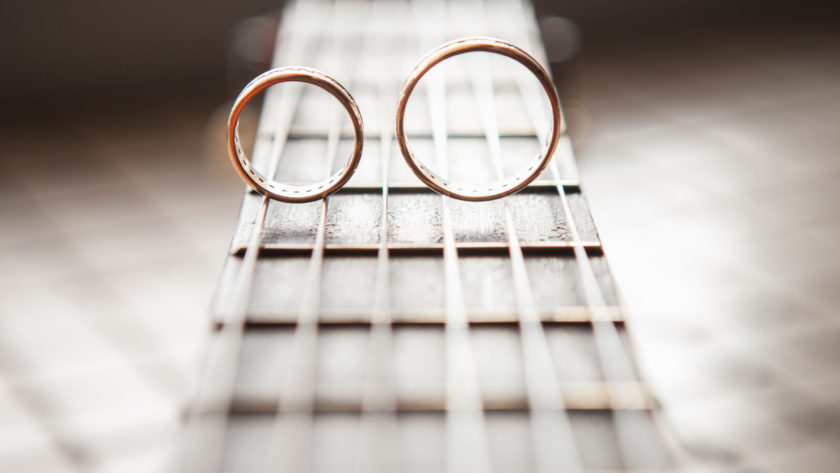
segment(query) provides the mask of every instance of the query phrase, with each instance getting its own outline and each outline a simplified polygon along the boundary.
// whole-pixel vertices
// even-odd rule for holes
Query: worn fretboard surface
[[[274,60],[275,66],[300,65],[319,68],[342,82],[356,98],[364,116],[366,136],[362,163],[348,186],[322,202],[282,204],[247,191],[214,306],[215,326],[201,388],[188,410],[181,469],[186,471],[389,472],[471,472],[648,471],[674,468],[656,424],[653,403],[635,368],[609,270],[580,187],[568,138],[564,136],[549,169],[526,190],[500,201],[473,203],[451,200],[429,191],[412,175],[399,152],[393,134],[396,97],[405,75],[423,54],[445,41],[465,36],[494,36],[517,44],[544,61],[530,6],[515,0],[478,2],[291,3],[284,12]],[[487,182],[513,171],[540,149],[547,122],[545,98],[536,80],[511,60],[476,53],[446,61],[425,78],[413,95],[406,122],[414,152],[452,179]],[[287,84],[272,88],[265,96],[253,156],[255,166],[285,182],[315,182],[344,161],[354,140],[346,118],[332,98],[314,87]]]

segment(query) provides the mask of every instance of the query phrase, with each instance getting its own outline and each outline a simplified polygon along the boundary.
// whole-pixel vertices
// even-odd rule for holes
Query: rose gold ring
[[[227,142],[230,158],[239,175],[256,191],[273,199],[286,202],[297,203],[314,201],[325,197],[342,187],[352,176],[360,161],[363,147],[363,126],[361,114],[355,101],[346,89],[325,73],[312,69],[301,67],[285,67],[270,70],[256,77],[243,89],[235,101],[228,120]],[[335,173],[320,182],[306,185],[293,185],[277,182],[270,176],[264,176],[254,169],[240,144],[238,129],[239,117],[247,102],[258,93],[272,85],[289,81],[306,83],[318,86],[333,95],[341,104],[350,116],[353,125],[355,137],[355,146],[345,165]]]
[[[428,53],[412,70],[401,90],[398,100],[396,120],[396,135],[402,154],[409,166],[421,181],[440,194],[467,201],[484,201],[498,199],[517,192],[536,179],[548,164],[555,151],[558,140],[564,129],[564,122],[558,96],[549,74],[536,59],[518,47],[498,39],[479,37],[471,37],[448,42]],[[408,144],[404,125],[405,113],[410,95],[421,78],[433,67],[444,60],[457,55],[476,51],[481,51],[501,54],[515,60],[524,66],[537,77],[548,97],[552,111],[552,128],[540,153],[524,168],[500,182],[478,185],[452,182],[436,173],[417,161]]]

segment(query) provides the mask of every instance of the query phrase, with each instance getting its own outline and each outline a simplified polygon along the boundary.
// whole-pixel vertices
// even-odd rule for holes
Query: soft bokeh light
[[[835,6],[818,2],[673,2],[654,0],[630,3],[606,1],[535,2],[579,163],[582,181],[628,312],[632,336],[643,370],[663,406],[667,422],[695,460],[712,471],[835,471],[840,468],[838,392],[840,348],[840,155],[840,37]],[[4,110],[0,138],[0,471],[161,471],[175,445],[181,408],[197,374],[209,322],[206,314],[235,223],[244,187],[228,163],[222,136],[231,100],[246,80],[268,66],[281,2],[244,2],[10,3],[0,8],[0,27],[10,38],[0,42]],[[253,136],[257,111],[243,119],[243,136]]]

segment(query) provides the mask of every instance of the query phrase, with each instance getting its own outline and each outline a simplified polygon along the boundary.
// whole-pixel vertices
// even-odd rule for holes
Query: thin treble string
[[[446,455],[448,472],[474,471],[489,472],[493,470],[476,363],[470,339],[469,326],[461,285],[450,206],[450,198],[442,195],[442,209],[445,277],[447,283],[445,337],[447,368],[447,448]],[[447,137],[445,114],[445,79],[431,76],[427,90],[436,156],[443,177],[448,176]],[[423,31],[436,31],[421,22],[420,6],[416,1],[412,3],[412,12],[418,34],[418,44]],[[443,2],[444,15],[438,20],[445,22],[445,2]]]
[[[630,356],[626,351],[609,310],[586,249],[582,242],[578,228],[570,208],[557,163],[553,159],[549,165],[572,239],[572,244],[587,307],[590,312],[594,339],[604,375],[606,392],[613,414],[620,456],[625,467],[629,467],[628,462],[637,456],[630,447],[635,443],[632,421],[625,416],[626,411],[621,393],[617,389],[617,382],[626,375],[634,372]],[[518,86],[528,106],[529,114],[541,140],[545,140],[544,121],[541,113],[533,104],[534,100],[527,100],[529,85],[517,76]]]
[[[233,398],[237,368],[257,260],[270,198],[262,196],[234,286],[234,299],[217,334],[211,339],[207,360],[193,408],[192,416],[200,415],[211,416],[209,420],[200,424],[201,438],[190,435],[185,436],[185,441],[190,447],[181,450],[190,457],[182,457],[178,471],[194,471],[202,473],[221,470],[224,459],[224,448],[229,408]],[[269,176],[273,176],[279,163],[291,123],[291,117],[295,112],[302,91],[300,87],[283,89],[284,100],[277,132],[272,135],[272,145],[269,155]],[[289,38],[286,54],[290,58],[300,54],[302,44],[294,38]],[[194,448],[195,442],[212,443],[211,447]],[[278,42],[285,29],[281,27],[278,32]],[[199,450],[211,453],[198,455]]]
[[[325,226],[327,207],[327,197],[321,201],[321,211],[302,298],[302,305],[296,324],[290,351],[289,360],[280,390],[270,443],[270,453],[266,460],[266,472],[284,471],[308,471],[310,466],[298,469],[299,465],[290,466],[283,463],[285,459],[293,457],[301,461],[310,462],[314,387],[315,353],[317,346],[317,310],[320,285],[320,277],[325,237]],[[292,432],[303,444],[293,444],[287,440]]]
[[[289,360],[281,385],[272,433],[271,453],[266,464],[266,472],[287,471],[301,472],[311,470],[315,390],[319,316],[325,244],[326,222],[329,197],[322,199],[321,211],[301,301],[301,306],[291,344]],[[325,158],[325,173],[329,175],[334,165],[341,135],[341,114],[337,112],[330,115]],[[337,7],[333,2],[326,28],[334,32],[341,25]],[[300,443],[289,442],[292,436]],[[286,460],[301,463],[284,464]]]
[[[508,198],[503,201],[506,228],[517,302],[523,358],[523,363],[530,409],[531,425],[537,472],[550,473],[561,471],[583,471],[569,418],[543,326],[534,298],[524,261],[524,257],[514,223]],[[477,66],[469,67],[472,87],[478,103],[490,155],[491,162],[498,180],[505,179],[495,106],[494,90],[491,78],[492,73],[486,57],[476,57]],[[484,4],[481,2],[478,14],[485,18]]]
[[[375,46],[385,44],[376,35],[377,31],[376,26],[367,28],[369,34],[365,40],[370,44],[362,49],[368,54],[378,54],[382,60],[375,63],[381,68],[378,85],[378,114],[379,120],[382,199],[379,234],[374,302],[369,340],[367,348],[360,425],[360,431],[355,468],[357,472],[373,470],[394,471],[399,463],[398,448],[394,445],[381,445],[382,441],[393,442],[393,435],[398,431],[398,421],[396,413],[396,396],[393,382],[395,370],[394,364],[393,331],[390,307],[389,285],[388,208],[390,166],[392,139],[390,122],[386,118],[393,107],[388,98],[394,95],[395,89],[389,80],[388,63],[385,59],[387,52],[378,50]],[[383,20],[370,2],[369,18],[374,25]]]

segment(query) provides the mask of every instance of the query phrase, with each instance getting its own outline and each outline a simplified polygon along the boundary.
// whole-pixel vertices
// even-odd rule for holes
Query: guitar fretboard
[[[530,5],[514,0],[475,2],[292,2],[284,12],[274,59],[275,66],[302,65],[321,69],[342,82],[356,98],[365,120],[365,144],[361,165],[348,185],[325,201],[284,205],[247,190],[214,305],[215,329],[201,388],[190,410],[182,465],[186,471],[392,472],[585,471],[646,471],[672,468],[656,424],[653,404],[635,369],[614,287],[596,230],[581,192],[569,138],[565,135],[548,169],[527,189],[503,200],[481,203],[460,202],[435,194],[416,179],[401,157],[393,135],[396,95],[407,73],[421,56],[445,41],[464,36],[492,36],[513,42],[545,62]],[[538,151],[547,130],[546,102],[537,80],[511,60],[477,53],[448,60],[433,70],[415,91],[406,119],[410,142],[417,155],[452,179],[486,183],[515,170]],[[333,98],[311,86],[284,84],[266,92],[253,151],[254,166],[284,182],[315,182],[341,164],[353,144],[352,129]]]

